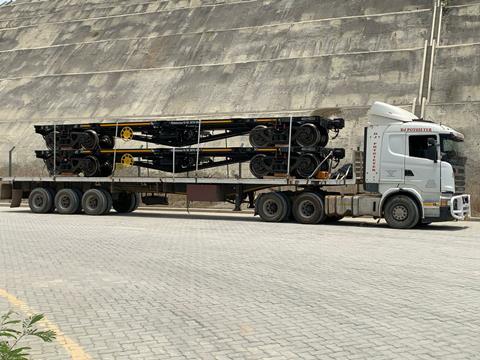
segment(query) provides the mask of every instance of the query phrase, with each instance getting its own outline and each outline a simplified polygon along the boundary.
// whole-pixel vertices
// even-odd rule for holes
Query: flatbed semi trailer
[[[306,224],[318,224],[337,220],[349,216],[354,217],[367,216],[379,219],[383,217],[392,228],[407,229],[423,224],[440,221],[463,220],[470,216],[470,195],[458,191],[459,176],[452,164],[458,164],[460,146],[464,139],[463,135],[448,127],[419,119],[414,115],[402,109],[384,103],[375,103],[369,113],[369,125],[365,128],[364,150],[352,152],[352,162],[334,171],[322,171],[321,166],[308,178],[303,179],[286,174],[282,177],[268,176],[261,178],[212,178],[190,177],[173,173],[169,176],[157,177],[87,177],[74,176],[14,177],[1,179],[1,197],[11,199],[11,207],[18,207],[23,199],[28,198],[29,206],[34,213],[48,213],[73,214],[81,212],[91,215],[109,214],[112,208],[121,213],[127,213],[137,210],[141,200],[147,205],[166,204],[168,194],[183,194],[191,201],[232,202],[238,211],[242,203],[247,202],[265,222],[281,222],[290,219]]]

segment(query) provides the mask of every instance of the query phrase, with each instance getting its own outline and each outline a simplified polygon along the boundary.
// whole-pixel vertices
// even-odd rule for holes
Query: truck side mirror
[[[437,163],[439,159],[438,152],[438,144],[436,139],[434,138],[429,138],[427,142],[428,147],[427,150],[427,158]]]

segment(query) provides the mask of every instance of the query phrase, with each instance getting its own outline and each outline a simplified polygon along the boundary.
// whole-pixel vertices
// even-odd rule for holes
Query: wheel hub
[[[89,207],[92,209],[94,209],[98,207],[98,199],[97,199],[94,197],[90,197],[87,202]]]
[[[401,205],[398,205],[394,207],[392,213],[394,219],[398,221],[405,221],[408,217],[408,210],[405,206]]]
[[[67,196],[65,195],[61,197],[60,201],[60,205],[64,208],[68,208],[71,204],[71,199]]]
[[[269,200],[265,202],[264,207],[264,212],[267,214],[272,216],[276,214],[277,213],[279,208],[277,203],[276,202],[272,200]]]
[[[44,200],[42,196],[40,195],[38,195],[34,197],[33,202],[36,207],[42,207],[44,203]]]
[[[300,210],[303,216],[308,218],[312,217],[315,211],[315,207],[313,203],[311,201],[307,200],[304,201],[300,203]]]

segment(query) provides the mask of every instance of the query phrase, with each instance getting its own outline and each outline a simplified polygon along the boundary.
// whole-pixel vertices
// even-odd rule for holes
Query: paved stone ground
[[[190,216],[182,213],[142,211],[128,216],[91,217],[30,214],[26,209],[14,210],[0,207],[0,287],[25,302],[36,311],[43,312],[68,336],[82,346],[92,359],[445,359],[480,359],[480,223],[448,223],[410,231],[395,231],[375,222],[345,221],[340,225],[308,226],[293,224],[265,224],[249,216],[199,214]],[[57,343],[43,345],[35,343],[34,359],[69,359],[68,353]],[[0,299],[0,311],[8,310],[10,304],[4,299]]]

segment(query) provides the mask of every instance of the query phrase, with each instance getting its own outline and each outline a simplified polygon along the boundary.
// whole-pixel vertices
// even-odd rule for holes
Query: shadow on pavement
[[[260,218],[254,216],[250,213],[235,213],[232,211],[231,215],[204,213],[204,214],[194,211],[190,214],[185,212],[154,212],[150,210],[126,214],[118,214],[113,211],[109,216],[113,216],[116,218],[147,218],[180,219],[184,220],[189,219],[226,221],[245,222],[261,222]],[[329,223],[316,226],[349,227],[356,227],[379,228],[390,229],[385,221],[377,222],[368,221],[362,222],[362,219],[352,220],[345,219],[334,223]],[[434,223],[414,228],[413,230],[432,231],[461,231],[469,228],[469,225],[453,225],[441,223]],[[15,213],[33,216],[37,215],[25,210],[9,210],[8,213]],[[313,226],[311,225],[301,225],[291,220],[285,223],[301,226]],[[54,216],[87,216],[83,214],[75,215],[67,215],[51,214]]]

